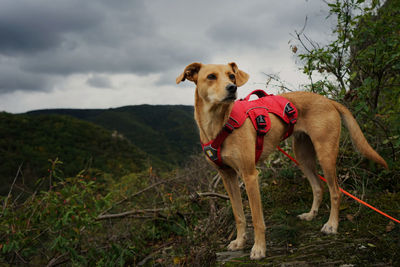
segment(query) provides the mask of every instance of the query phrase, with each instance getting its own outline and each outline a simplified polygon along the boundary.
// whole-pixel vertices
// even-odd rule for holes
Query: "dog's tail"
[[[349,131],[353,143],[359,152],[369,159],[381,165],[388,170],[388,166],[385,160],[370,146],[362,132],[357,122],[349,110],[344,106],[334,101],[331,101],[335,107],[339,112],[346,127]]]

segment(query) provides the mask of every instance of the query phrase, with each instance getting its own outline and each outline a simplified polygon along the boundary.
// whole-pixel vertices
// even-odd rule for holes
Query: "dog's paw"
[[[246,238],[238,238],[230,242],[230,244],[228,246],[228,250],[233,251],[240,250],[244,248],[246,240],[244,239]]]
[[[301,220],[310,221],[314,219],[316,217],[317,213],[316,211],[309,211],[311,212],[301,214],[297,216],[297,217],[301,219]]]
[[[260,245],[254,244],[254,245],[251,251],[250,258],[250,259],[254,260],[258,260],[264,258],[266,253],[266,249],[265,245]]]
[[[338,226],[333,224],[329,222],[328,222],[322,227],[321,232],[322,232],[326,234],[337,234],[337,230]]]

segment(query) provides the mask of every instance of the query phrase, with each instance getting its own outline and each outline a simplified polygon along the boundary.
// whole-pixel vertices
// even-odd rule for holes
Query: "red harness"
[[[276,115],[289,125],[289,129],[282,138],[282,141],[291,135],[298,116],[296,107],[285,98],[281,96],[270,95],[262,90],[255,90],[244,99],[240,99],[235,102],[227,122],[214,140],[202,145],[203,150],[208,158],[221,168],[228,167],[222,162],[221,151],[221,147],[225,139],[232,133],[234,129],[241,127],[246,119],[250,118],[257,133],[255,162],[257,163],[263,151],[263,143],[265,134],[270,130],[271,125],[268,113],[272,113]],[[259,98],[255,100],[249,100],[251,95],[258,95]]]

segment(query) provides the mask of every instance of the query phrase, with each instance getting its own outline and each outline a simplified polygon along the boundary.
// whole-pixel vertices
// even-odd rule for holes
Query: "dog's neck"
[[[198,94],[196,89],[195,100],[195,118],[199,129],[200,135],[200,139],[203,144],[215,139],[218,134],[221,130],[228,119],[233,106],[233,102],[224,104],[212,104],[207,102],[201,98]]]

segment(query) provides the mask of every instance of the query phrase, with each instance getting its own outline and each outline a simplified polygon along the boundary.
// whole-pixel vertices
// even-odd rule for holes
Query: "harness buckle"
[[[294,116],[295,114],[295,109],[292,107],[290,102],[288,102],[285,106],[285,107],[284,111],[287,116],[290,117]]]
[[[204,152],[209,159],[213,161],[217,161],[218,159],[218,153],[217,149],[213,148],[211,145],[211,144],[208,145],[203,148],[203,150]]]
[[[223,129],[229,133],[232,133],[235,128],[234,129],[234,125],[233,127],[228,121],[224,126]]]
[[[265,119],[265,117],[264,115],[260,115],[256,117],[257,129],[257,133],[260,135],[264,135],[268,132],[266,130],[267,124],[267,123]]]

